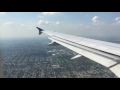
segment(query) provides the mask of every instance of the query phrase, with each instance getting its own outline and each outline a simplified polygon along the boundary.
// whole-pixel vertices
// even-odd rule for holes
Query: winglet
[[[39,35],[43,32],[41,31],[45,31],[44,30],[38,27],[36,27],[39,31]]]

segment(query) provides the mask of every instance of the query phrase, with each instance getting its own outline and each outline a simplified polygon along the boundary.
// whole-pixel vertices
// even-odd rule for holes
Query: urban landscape
[[[71,58],[78,54],[62,46],[48,46],[48,42],[49,43],[52,41],[45,39],[47,40],[37,39],[31,39],[27,40],[27,39],[25,40],[13,40],[1,42],[0,48],[1,48],[3,63],[4,77],[7,78],[117,78],[109,69],[93,61],[82,56],[81,58],[76,59],[72,60]]]

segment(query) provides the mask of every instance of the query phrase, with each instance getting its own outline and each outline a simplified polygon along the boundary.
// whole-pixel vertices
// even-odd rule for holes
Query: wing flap
[[[75,59],[80,57],[83,56],[79,54],[75,56],[70,59]]]
[[[111,71],[116,74],[116,76],[120,77],[120,64],[116,65],[115,66],[110,68]]]

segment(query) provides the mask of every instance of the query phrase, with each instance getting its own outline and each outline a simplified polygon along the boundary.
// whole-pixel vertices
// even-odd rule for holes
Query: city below
[[[78,54],[62,46],[48,46],[48,43],[52,42],[49,40],[35,39],[31,39],[27,40],[27,39],[25,40],[8,40],[0,42],[1,44],[0,46],[1,50],[3,63],[3,67],[4,77],[7,78],[117,78],[109,69],[93,61],[82,56],[81,58],[72,60],[71,58]]]

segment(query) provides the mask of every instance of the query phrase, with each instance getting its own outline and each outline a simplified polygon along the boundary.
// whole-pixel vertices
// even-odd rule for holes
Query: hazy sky
[[[120,39],[120,12],[0,12],[0,38],[34,38],[41,37],[38,35],[38,31],[35,27],[37,26],[42,28],[46,30],[49,30],[56,31],[69,34],[86,37],[91,37],[110,38],[116,38]],[[44,36],[43,34],[42,36]]]

